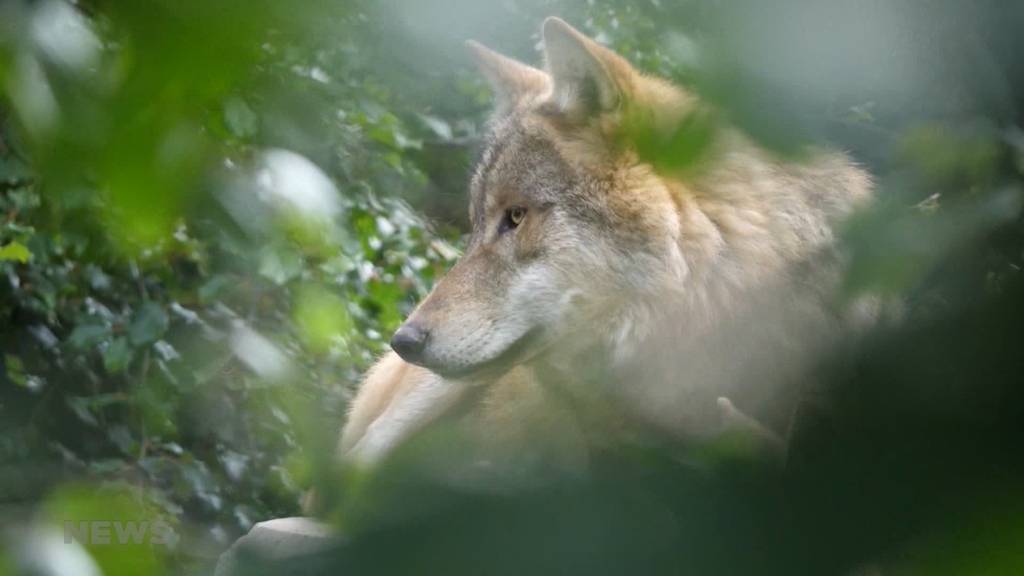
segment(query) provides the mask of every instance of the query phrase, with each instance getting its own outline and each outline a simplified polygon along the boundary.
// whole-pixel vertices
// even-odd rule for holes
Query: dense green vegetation
[[[556,13],[618,50],[641,69],[685,82],[763,144],[785,155],[819,143],[849,149],[877,175],[880,201],[845,231],[851,262],[848,292],[883,291],[905,301],[904,324],[883,329],[821,372],[835,394],[827,423],[810,417],[786,475],[729,466],[709,476],[695,474],[656,450],[597,465],[594,479],[503,498],[463,494],[419,482],[373,494],[382,508],[418,509],[415,522],[374,527],[335,558],[352,572],[420,570],[474,573],[482,558],[498,557],[501,572],[621,572],[630,566],[694,568],[699,573],[843,574],[873,562],[894,563],[902,573],[1016,573],[1022,568],[1021,479],[1021,355],[1024,170],[1024,9],[999,2],[807,2],[456,1],[314,1],[49,1],[0,4],[0,525],[14,530],[0,573],[13,573],[25,525],[116,515],[166,519],[181,539],[174,547],[89,548],[106,574],[205,573],[218,552],[259,519],[297,514],[302,489],[332,476],[326,457],[354,386],[405,314],[455,259],[464,228],[465,182],[490,98],[461,49],[470,37],[532,62],[540,19]],[[700,129],[677,142],[681,159],[705,136]]]

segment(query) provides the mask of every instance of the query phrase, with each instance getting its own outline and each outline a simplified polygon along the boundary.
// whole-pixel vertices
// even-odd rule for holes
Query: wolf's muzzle
[[[406,323],[399,327],[391,338],[390,343],[391,348],[404,360],[411,363],[416,364],[422,359],[422,355],[427,340],[428,332],[416,324]]]

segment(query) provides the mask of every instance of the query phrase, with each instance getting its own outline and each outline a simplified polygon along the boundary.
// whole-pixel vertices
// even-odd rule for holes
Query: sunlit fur
[[[553,452],[572,467],[584,462],[587,442],[604,441],[596,430],[653,427],[686,437],[708,433],[720,416],[715,400],[725,395],[741,409],[782,426],[808,360],[827,346],[842,324],[844,309],[831,306],[839,259],[833,248],[835,224],[870,197],[870,178],[841,153],[812,150],[798,161],[785,160],[755,145],[737,130],[723,126],[698,165],[658,172],[622,139],[628,118],[640,117],[666,133],[706,107],[690,92],[636,72],[626,61],[554,18],[544,25],[546,71],[531,68],[471,43],[470,48],[496,93],[497,105],[481,160],[472,178],[470,208],[473,231],[465,255],[409,318],[430,331],[420,366],[413,366],[388,353],[368,375],[353,405],[341,442],[341,453],[366,464],[381,458],[412,433],[461,402],[471,404],[461,412],[482,444]],[[497,233],[505,211],[516,205],[528,208],[520,227],[504,234]]]

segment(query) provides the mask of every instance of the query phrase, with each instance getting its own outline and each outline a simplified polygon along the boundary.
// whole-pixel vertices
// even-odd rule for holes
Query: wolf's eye
[[[503,233],[513,229],[517,228],[524,219],[527,211],[524,207],[515,206],[506,210],[502,221],[499,227],[499,233]]]

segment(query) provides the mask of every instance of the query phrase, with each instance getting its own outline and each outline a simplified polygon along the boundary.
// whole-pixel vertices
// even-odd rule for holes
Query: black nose
[[[390,340],[390,345],[395,352],[403,359],[414,364],[421,358],[427,338],[427,331],[423,329],[415,324],[408,323],[401,325]]]

